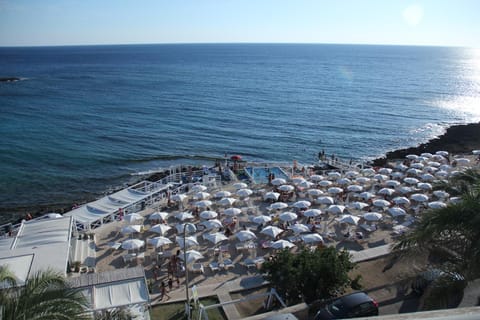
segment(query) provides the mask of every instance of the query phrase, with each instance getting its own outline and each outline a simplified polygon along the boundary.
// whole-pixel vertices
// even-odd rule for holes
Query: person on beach
[[[171,298],[167,293],[167,291],[166,286],[164,281],[162,281],[161,284],[160,288],[161,294],[160,300],[163,300],[166,296],[167,298],[167,300]]]

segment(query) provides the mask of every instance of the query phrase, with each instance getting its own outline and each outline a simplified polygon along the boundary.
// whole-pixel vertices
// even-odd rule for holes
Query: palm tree
[[[477,276],[480,271],[480,171],[473,169],[469,169],[452,178],[448,185],[444,185],[448,191],[455,195],[460,195],[461,201],[457,203],[451,203],[446,208],[428,210],[422,214],[419,224],[412,232],[401,238],[394,248],[399,254],[424,252],[433,253],[444,258],[449,268],[461,273],[470,278]]]
[[[87,312],[89,306],[87,301],[80,291],[69,288],[63,276],[50,270],[39,272],[27,279],[24,286],[16,286],[17,282],[13,274],[5,266],[0,266],[0,289],[0,305],[0,319],[11,320],[23,320],[30,319],[35,320],[60,319],[64,320],[71,319],[91,319],[91,317]]]

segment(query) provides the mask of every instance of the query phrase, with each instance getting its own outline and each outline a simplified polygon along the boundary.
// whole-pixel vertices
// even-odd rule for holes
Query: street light
[[[189,294],[188,290],[189,290],[188,268],[187,265],[187,246],[186,239],[187,227],[189,227],[193,229],[191,230],[195,230],[195,225],[191,223],[185,223],[183,232],[184,254],[185,275],[186,296],[186,307],[187,319],[190,320],[190,311]]]

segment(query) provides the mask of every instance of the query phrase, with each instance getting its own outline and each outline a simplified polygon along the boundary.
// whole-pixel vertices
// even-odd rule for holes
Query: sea
[[[0,83],[0,209],[53,204],[69,204],[96,198],[148,172],[178,164],[212,164],[214,159],[237,154],[249,161],[314,163],[321,149],[342,159],[367,160],[379,157],[392,150],[417,145],[443,133],[447,126],[480,121],[480,50],[465,48],[400,46],[311,44],[154,44],[148,45],[69,46],[49,47],[0,47],[0,77],[19,77],[20,81]]]

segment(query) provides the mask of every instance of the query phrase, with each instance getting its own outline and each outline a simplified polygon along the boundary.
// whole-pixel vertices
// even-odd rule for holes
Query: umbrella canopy
[[[178,233],[183,233],[185,229],[187,233],[193,233],[197,231],[196,226],[190,223],[180,223],[175,226],[177,230]]]
[[[311,202],[304,200],[299,201],[295,202],[292,206],[296,208],[305,209],[310,207],[311,206]]]
[[[164,245],[171,244],[172,242],[171,240],[167,238],[162,236],[158,236],[147,240],[148,243],[156,248],[162,247]]]
[[[63,217],[62,216],[62,215],[58,213],[48,213],[44,215],[51,219],[55,219]]]
[[[369,206],[369,204],[362,202],[355,201],[357,202],[348,203],[347,207],[350,208],[358,210],[362,210],[367,207]]]
[[[370,168],[365,168],[360,171],[362,175],[367,176],[372,176],[376,173],[374,169]]]
[[[405,216],[406,214],[405,210],[399,207],[391,207],[393,208],[389,208],[387,211],[392,217]]]
[[[305,180],[301,182],[296,185],[300,188],[309,188],[314,184],[308,181]]]
[[[361,192],[363,191],[363,187],[359,185],[351,185],[347,187],[347,191],[350,192]]]
[[[278,187],[278,190],[285,192],[290,192],[294,190],[295,188],[294,186],[290,185],[280,185],[282,186]]]
[[[203,237],[204,239],[211,242],[216,245],[217,244],[220,242],[227,240],[228,240],[228,236],[227,238],[223,233],[217,232],[218,233],[204,234]]]
[[[440,199],[447,198],[451,195],[445,191],[441,190],[435,190],[434,192],[433,190],[433,195],[437,197],[438,198],[442,198]]]
[[[381,189],[376,193],[382,195],[389,196],[393,195],[395,192],[395,190],[390,188],[383,188]]]
[[[297,219],[298,218],[297,214],[296,214],[292,212],[285,212],[279,215],[279,219],[283,221],[292,221]]]
[[[365,192],[367,191],[360,193],[358,196],[363,199],[366,200],[373,198],[375,195],[373,193],[369,192]]]
[[[255,216],[251,218],[251,221],[256,224],[264,224],[269,222],[273,219],[269,216],[261,215],[257,216]]]
[[[130,239],[122,242],[121,247],[126,250],[137,250],[144,246],[145,244],[146,243],[142,240],[138,239]]]
[[[348,215],[344,215],[338,219],[338,222],[341,223],[345,223],[354,225],[358,225],[357,224],[360,219],[360,217],[355,216],[347,214]]]
[[[394,203],[398,205],[408,205],[410,204],[410,200],[408,198],[404,197],[395,197],[393,200]]]
[[[307,189],[307,194],[313,196],[319,196],[323,194],[323,191],[322,191],[318,189],[309,189],[308,191]]]
[[[419,181],[418,179],[411,177],[407,177],[403,179],[404,182],[408,184],[413,185],[417,184]]]
[[[248,230],[241,230],[235,234],[235,236],[239,241],[243,242],[255,239],[257,238],[255,234],[252,231]]]
[[[406,156],[407,159],[412,160],[416,160],[418,157],[419,156],[414,154],[410,154]]]
[[[405,186],[403,186],[399,188],[398,191],[403,194],[407,194],[413,192],[413,189],[411,187]]]
[[[137,213],[131,213],[124,216],[124,220],[130,223],[139,222],[144,220],[143,216],[142,216]]]
[[[187,197],[187,195],[183,194],[176,194],[171,197],[171,200],[179,202],[183,202]]]
[[[354,180],[358,183],[361,184],[365,184],[370,182],[370,179],[366,177],[358,177]]]
[[[335,171],[336,172],[329,172],[327,175],[329,179],[336,180],[340,178],[341,178],[341,174],[340,173]]]
[[[343,192],[343,189],[338,187],[330,187],[327,191],[329,192],[327,193],[334,194],[338,194]]]
[[[435,180],[435,178],[432,174],[428,173],[424,173],[426,174],[423,174],[419,177],[424,181],[431,181]]]
[[[352,183],[352,181],[350,179],[346,178],[342,178],[337,180],[337,184],[342,185],[348,185]]]
[[[381,174],[376,174],[373,176],[373,180],[374,179],[380,182],[388,180],[388,176]]]
[[[181,221],[190,220],[188,219],[193,219],[194,217],[191,213],[187,212],[180,212],[176,214],[175,213],[175,218]]]
[[[141,231],[142,225],[127,225],[129,226],[122,227],[120,231],[122,234],[126,234],[139,233]]]
[[[457,158],[453,160],[459,165],[468,165],[470,162],[470,160],[466,158]]]
[[[242,182],[238,182],[238,183],[233,184],[233,187],[237,190],[245,188],[249,187],[248,186],[247,184]]]
[[[351,178],[356,178],[354,177],[358,176],[359,173],[357,171],[349,170],[351,171],[347,171],[345,174],[346,177]]]
[[[276,192],[266,192],[264,196],[264,200],[275,200],[275,201],[279,199],[280,194]]]
[[[222,199],[218,201],[218,205],[219,204],[223,206],[229,206],[233,205],[236,201],[236,199],[228,197],[224,198],[222,198]]]
[[[272,209],[277,209],[279,210],[284,209],[288,207],[288,204],[283,202],[276,202],[270,205],[271,210]]]
[[[211,230],[216,228],[218,229],[223,227],[222,222],[217,219],[211,219],[213,220],[209,220],[201,222],[200,225],[203,225],[206,229],[207,230]]]
[[[295,246],[296,245],[286,240],[281,239],[281,240],[276,241],[271,244],[271,248],[276,249],[282,249],[291,248]]]
[[[333,183],[331,181],[327,180],[323,180],[319,182],[318,185],[323,187],[327,187],[332,185]]]
[[[313,181],[317,182],[322,180],[325,178],[321,175],[311,175],[309,179],[312,181]]]
[[[149,220],[164,220],[168,217],[169,213],[165,212],[158,212],[158,211],[153,213],[149,216]]]
[[[322,211],[318,209],[308,209],[310,210],[306,210],[303,215],[307,217],[314,217],[318,216],[322,214]]]
[[[183,236],[176,236],[176,241],[182,249],[183,248],[184,248],[186,244],[187,248],[190,247],[191,247],[199,245],[199,244],[195,236],[190,236],[183,238]]]
[[[362,216],[364,220],[369,221],[378,221],[382,219],[382,214],[375,212],[368,212],[362,215]]]
[[[429,202],[428,205],[429,208],[436,209],[445,208],[447,206],[444,202],[440,201],[435,201],[433,202]]]
[[[323,242],[323,238],[318,234],[316,233],[312,233],[310,234],[306,234],[301,236],[301,240],[302,239],[304,243],[308,244],[310,243],[314,243]]]
[[[166,224],[157,224],[150,228],[148,231],[160,234],[160,235],[164,235],[167,231],[171,229],[172,227]]]
[[[345,206],[341,205],[331,205],[327,210],[328,212],[338,214],[343,213],[344,209],[345,211]]]
[[[426,190],[432,190],[432,185],[429,183],[418,183],[417,186],[419,189]]]
[[[189,264],[199,259],[201,259],[205,257],[199,252],[195,250],[189,250],[185,252],[187,253],[181,252],[179,256],[181,260],[185,260],[185,254],[186,256],[186,264]]]
[[[298,223],[289,227],[295,234],[306,233],[310,232],[311,231],[309,227],[307,225],[303,224],[298,224]]]
[[[213,219],[217,217],[218,215],[218,213],[214,211],[203,211],[200,213],[200,217],[203,219]]]
[[[282,178],[276,178],[272,180],[271,183],[276,186],[280,186],[281,185],[286,184],[286,180]]]
[[[374,200],[373,203],[374,206],[384,208],[390,206],[391,204],[390,202],[382,199],[376,199],[378,200]]]
[[[301,177],[296,177],[292,178],[292,183],[296,185],[297,185],[304,182],[305,180],[306,182],[305,178]]]
[[[334,199],[332,197],[326,196],[320,196],[322,197],[318,197],[315,202],[319,204],[325,204],[330,205],[334,204]]]
[[[275,226],[267,226],[261,230],[261,233],[269,236],[273,238],[274,238],[283,232],[284,232],[284,230]]]
[[[223,213],[224,214],[228,216],[234,216],[240,214],[242,212],[241,209],[237,208],[227,208],[229,209],[225,209]]]
[[[203,200],[195,202],[195,206],[202,208],[204,208],[212,206],[212,201],[208,200]]]
[[[378,170],[378,173],[386,175],[388,175],[392,173],[392,169],[390,168],[382,168]]]
[[[251,189],[243,188],[244,189],[240,189],[236,191],[236,194],[240,197],[247,197],[254,193],[253,192]]]
[[[199,192],[195,193],[193,197],[194,199],[203,200],[210,198],[210,193],[204,192]]]
[[[411,200],[414,200],[418,202],[424,202],[428,201],[428,196],[424,194],[416,193],[417,194],[412,194],[410,197]]]
[[[208,189],[207,188],[207,187],[203,185],[195,185],[191,188],[192,192],[202,192]]]
[[[413,168],[411,168],[407,170],[406,173],[412,175],[417,175],[417,176],[421,174],[422,172],[422,170]]]
[[[229,197],[231,196],[231,192],[227,191],[220,191],[214,194],[215,198],[224,198]]]
[[[402,184],[398,181],[394,180],[389,180],[385,181],[385,186],[395,188],[401,185]]]

